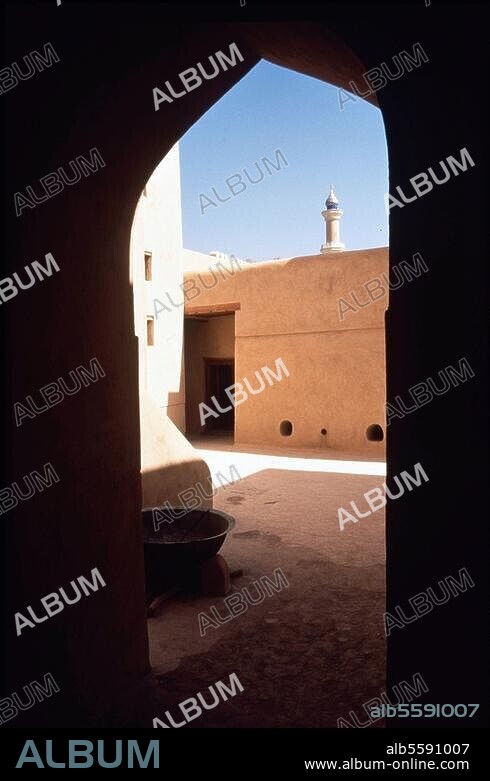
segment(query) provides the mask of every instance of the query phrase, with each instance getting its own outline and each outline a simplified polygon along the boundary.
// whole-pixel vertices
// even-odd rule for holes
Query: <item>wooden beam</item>
[[[240,303],[228,303],[224,304],[219,304],[203,306],[185,306],[184,311],[184,316],[207,316],[231,314],[241,309]]]

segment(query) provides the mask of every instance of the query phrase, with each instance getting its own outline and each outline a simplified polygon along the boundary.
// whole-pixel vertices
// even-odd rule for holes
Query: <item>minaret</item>
[[[325,203],[326,209],[321,212],[326,224],[326,243],[321,246],[320,252],[323,254],[345,251],[345,247],[344,243],[340,242],[340,222],[343,212],[339,207],[339,203],[333,189],[333,185],[331,185],[329,194]]]

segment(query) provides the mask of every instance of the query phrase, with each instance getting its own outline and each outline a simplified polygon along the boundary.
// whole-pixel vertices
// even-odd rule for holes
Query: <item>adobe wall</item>
[[[298,447],[332,448],[379,455],[384,454],[384,442],[367,441],[366,434],[367,427],[376,423],[385,430],[385,394],[384,313],[389,301],[386,280],[388,268],[388,248],[380,248],[254,264],[241,264],[241,270],[212,275],[208,272],[185,274],[188,301],[186,311],[230,303],[240,304],[236,315],[235,369],[236,383],[247,378],[254,389],[261,387],[255,375],[264,365],[274,369],[277,358],[282,358],[290,374],[236,406],[236,442]],[[380,280],[380,290],[370,300],[364,285],[375,278]],[[294,428],[291,436],[281,436],[280,422],[289,420]],[[205,397],[192,394],[192,408],[196,407]],[[361,306],[355,312],[351,292]],[[339,299],[349,302],[351,309],[339,304]],[[199,410],[194,410],[194,422]]]
[[[129,275],[134,304],[134,330],[138,340],[139,415],[140,422],[141,454],[142,507],[155,507],[167,501],[180,506],[179,493],[208,478],[209,470],[205,462],[200,458],[182,433],[185,429],[185,411],[183,341],[183,297],[181,287],[183,268],[180,172],[179,148],[177,143],[159,164],[148,181],[138,201],[131,230]],[[147,344],[147,317],[152,317],[154,329],[154,345]],[[145,280],[145,253],[151,253],[151,280]]]
[[[179,148],[177,143],[156,168],[145,187],[146,195],[142,193],[137,205],[131,234],[130,257],[131,279],[135,309],[135,331],[139,341],[139,384],[178,426],[182,426],[184,419],[184,399],[181,355],[183,347],[183,306],[179,306],[183,300],[180,287],[183,271],[180,172]],[[152,252],[152,281],[145,281],[144,252]],[[154,346],[147,346],[146,316],[151,316],[154,321]],[[171,306],[165,295],[167,291],[177,306]]]

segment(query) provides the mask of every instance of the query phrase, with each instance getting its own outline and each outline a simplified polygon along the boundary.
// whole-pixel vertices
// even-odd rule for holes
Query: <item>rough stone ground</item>
[[[384,464],[373,460],[349,464],[349,454],[333,453],[331,457],[345,461],[341,466],[325,461],[325,454],[303,451],[298,458],[278,459],[262,450],[259,457],[242,456],[245,448],[225,447],[219,442],[202,452],[214,474],[217,464],[227,476],[230,464],[235,463],[243,479],[219,491],[213,504],[236,517],[236,526],[221,550],[231,569],[242,568],[244,575],[232,580],[234,593],[265,575],[272,579],[275,568],[282,569],[290,585],[217,629],[211,627],[201,638],[197,615],[215,605],[222,616],[228,614],[221,598],[205,598],[182,592],[168,601],[148,623],[152,666],[161,686],[152,696],[153,715],[166,721],[164,713],[168,709],[177,722],[182,721],[179,703],[202,692],[211,701],[207,687],[236,673],[245,690],[186,725],[190,728],[291,727],[336,727],[338,718],[354,710],[363,722],[362,704],[385,690],[385,647],[383,625],[385,582],[384,510],[379,511],[340,531],[337,510],[352,500],[365,512],[364,492],[382,483]],[[260,464],[260,471],[249,475],[253,463]],[[343,468],[347,473],[320,471],[332,468]],[[275,451],[275,456],[284,456],[289,451]],[[275,468],[261,468],[270,462]],[[350,470],[368,474],[348,474]]]

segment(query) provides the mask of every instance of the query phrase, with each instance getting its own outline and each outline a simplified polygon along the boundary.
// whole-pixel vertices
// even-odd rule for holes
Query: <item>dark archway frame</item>
[[[50,709],[28,714],[32,722],[58,725],[94,723],[148,672],[139,517],[140,495],[136,340],[133,335],[131,293],[127,279],[129,236],[136,200],[154,167],[186,129],[262,57],[346,88],[350,79],[360,83],[363,72],[420,40],[431,62],[379,92],[389,149],[390,190],[466,146],[477,164],[474,168],[405,208],[391,211],[390,252],[393,263],[421,252],[431,272],[394,292],[387,318],[388,401],[465,355],[476,378],[403,420],[393,420],[387,432],[389,477],[421,461],[431,481],[387,508],[387,597],[390,610],[464,566],[478,585],[484,580],[480,557],[488,527],[479,521],[486,482],[483,432],[480,426],[466,427],[455,444],[448,419],[474,420],[475,410],[483,409],[486,369],[482,349],[485,309],[480,303],[487,276],[483,252],[484,203],[476,196],[472,202],[472,226],[461,245],[461,224],[455,215],[462,193],[478,194],[484,186],[486,148],[478,121],[468,122],[468,106],[478,116],[484,49],[477,8],[463,18],[457,7],[328,5],[310,11],[314,22],[276,23],[277,11],[262,20],[241,8],[223,24],[211,5],[171,21],[169,9],[157,4],[64,4],[62,9],[9,4],[6,15],[9,35],[3,60],[8,63],[51,40],[61,62],[2,96],[7,113],[4,206],[7,217],[6,276],[50,251],[60,264],[60,273],[0,307],[9,367],[2,411],[8,455],[5,485],[50,461],[59,469],[60,483],[3,518],[5,579],[6,693],[51,670],[62,690]],[[388,679],[391,685],[420,671],[429,684],[432,702],[477,702],[484,675],[482,624],[484,593],[481,585],[388,638]],[[12,415],[12,404],[83,363],[96,356],[106,372],[107,379],[17,428]],[[15,636],[13,614],[97,566],[108,584],[102,592],[20,637]],[[13,193],[97,146],[107,163],[104,169],[18,218],[13,211]],[[155,113],[150,91],[234,40],[245,54],[244,63]],[[295,13],[281,3],[283,17]]]

